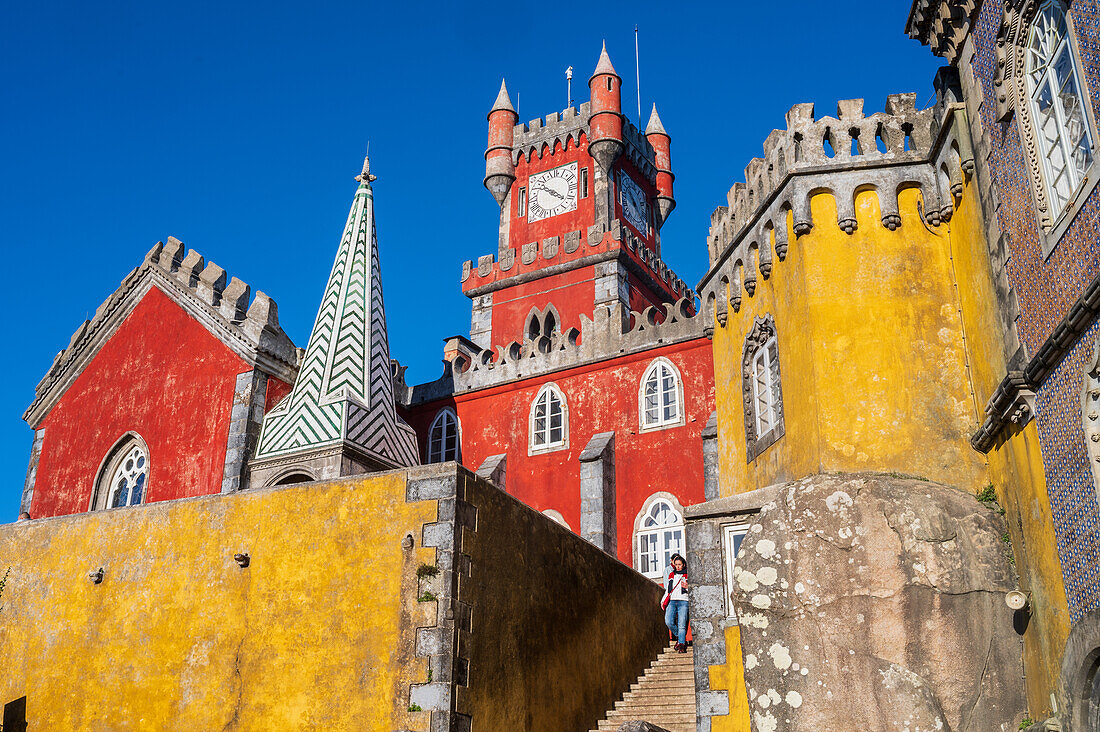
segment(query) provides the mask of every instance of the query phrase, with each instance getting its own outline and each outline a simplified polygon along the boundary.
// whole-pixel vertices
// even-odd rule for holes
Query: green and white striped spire
[[[384,307],[371,182],[375,179],[367,156],[361,174],[355,177],[359,183],[300,370],[291,394],[265,416],[255,460],[274,458],[341,444],[381,469],[419,464],[416,434],[396,413]]]

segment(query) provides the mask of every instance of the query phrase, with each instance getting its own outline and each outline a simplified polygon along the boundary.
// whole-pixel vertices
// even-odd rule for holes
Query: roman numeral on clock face
[[[530,175],[528,182],[529,197],[528,222],[535,222],[556,215],[576,210],[577,206],[577,194],[578,166],[575,162]]]

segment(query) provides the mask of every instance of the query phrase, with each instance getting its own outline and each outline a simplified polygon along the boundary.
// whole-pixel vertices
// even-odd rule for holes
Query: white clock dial
[[[624,172],[620,171],[619,175],[620,203],[623,210],[624,217],[633,227],[644,235],[648,236],[649,207],[646,194],[638,184],[628,175]]]
[[[571,163],[544,172],[533,174],[529,177],[528,213],[528,222],[534,222],[577,209],[578,172],[577,163]]]

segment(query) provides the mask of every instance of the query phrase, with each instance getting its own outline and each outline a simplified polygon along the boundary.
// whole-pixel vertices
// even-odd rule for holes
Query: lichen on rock
[[[846,729],[922,732],[1007,729],[1024,708],[1020,646],[1002,596],[1017,585],[1001,544],[1003,519],[963,491],[936,483],[878,474],[817,475],[782,486],[775,501],[762,507],[739,554],[733,598],[738,615],[745,618],[740,630],[748,686],[758,690],[752,726],[759,731]]]

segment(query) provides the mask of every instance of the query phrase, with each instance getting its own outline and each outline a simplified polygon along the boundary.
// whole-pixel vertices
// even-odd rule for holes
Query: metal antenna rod
[[[639,129],[642,129],[641,101],[640,98],[640,68],[639,61],[638,38],[638,27],[636,23],[635,28],[635,45],[636,67],[636,83],[638,107],[638,123]]]

